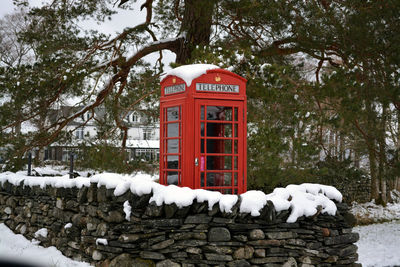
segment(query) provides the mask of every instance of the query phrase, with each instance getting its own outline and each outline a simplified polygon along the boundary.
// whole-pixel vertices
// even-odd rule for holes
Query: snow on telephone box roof
[[[140,196],[147,194],[153,194],[149,201],[154,202],[158,205],[175,203],[180,208],[191,205],[195,199],[198,202],[208,202],[208,208],[211,210],[214,204],[218,204],[221,212],[231,213],[233,207],[241,197],[240,208],[240,212],[245,213],[249,213],[253,216],[260,216],[260,211],[266,204],[268,200],[272,202],[277,212],[290,210],[290,214],[287,220],[288,223],[296,222],[299,217],[306,216],[306,217],[315,215],[320,207],[322,214],[336,215],[337,207],[333,201],[342,202],[342,194],[333,186],[306,183],[298,185],[289,185],[285,188],[276,188],[271,194],[266,194],[261,191],[252,190],[240,195],[225,195],[215,191],[210,191],[202,189],[191,189],[187,187],[180,187],[173,185],[165,186],[151,180],[150,176],[145,174],[131,175],[124,175],[112,173],[104,173],[95,175],[89,178],[83,177],[77,177],[73,179],[69,179],[69,175],[58,177],[35,177],[23,175],[19,173],[6,172],[0,174],[0,186],[7,182],[17,186],[39,186],[44,189],[48,185],[58,188],[85,187],[89,187],[91,183],[97,183],[97,187],[104,186],[108,189],[114,189],[114,196],[120,196],[129,190],[134,194]],[[126,211],[128,205],[124,205]]]
[[[216,69],[221,69],[218,66],[210,64],[192,64],[190,65],[185,65],[172,69],[168,71],[163,75],[162,74],[161,81],[162,81],[169,76],[176,76],[184,81],[188,87],[190,87],[192,83],[193,80],[201,76],[202,75],[207,73],[207,70]]]

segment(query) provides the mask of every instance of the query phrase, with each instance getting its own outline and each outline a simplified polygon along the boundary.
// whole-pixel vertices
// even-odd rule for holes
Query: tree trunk
[[[296,159],[295,144],[295,138],[294,133],[291,137],[292,141],[291,154],[291,162],[292,166],[295,166],[296,164]]]
[[[39,147],[35,158],[35,164],[38,166],[44,166],[44,158],[45,156],[44,147]],[[36,125],[38,128],[40,132],[42,132],[44,131],[47,114],[47,111],[40,113],[40,118],[37,122],[36,120]]]
[[[387,201],[387,194],[386,173],[385,171],[387,163],[386,156],[386,139],[385,141],[386,133],[387,105],[383,104],[381,118],[380,127],[378,135],[379,153],[378,164],[379,162],[378,169],[378,177],[380,185],[380,196],[378,200],[380,200],[381,204],[386,205]]]
[[[366,106],[367,120],[366,124],[367,132],[364,137],[368,152],[371,183],[371,198],[378,202],[380,198],[380,186],[378,174],[377,157],[376,153],[377,153],[376,147],[377,147],[374,129],[376,129],[376,115],[373,104],[367,99],[365,105]]]
[[[358,151],[356,150],[354,150],[354,164],[355,168],[360,169],[360,156]]]
[[[44,148],[42,147],[38,149],[35,156],[35,165],[38,166],[44,166],[44,157],[45,153],[44,152]]]
[[[335,134],[335,139],[334,154],[337,159],[339,158],[339,136],[337,132]]]
[[[398,178],[395,178],[395,182],[394,189],[397,189],[395,190],[400,191],[400,177],[396,177]]]
[[[209,45],[210,40],[212,21],[216,1],[212,0],[185,0],[185,6],[184,13],[181,30],[181,34],[185,34],[186,38],[182,42],[176,58],[176,63],[183,64],[188,64],[192,59],[192,53],[197,45]]]
[[[373,199],[378,200],[379,196],[379,181],[377,175],[377,168],[376,163],[375,152],[372,145],[372,149],[370,146],[368,149],[369,163],[370,167],[371,185],[371,199]]]
[[[400,110],[397,110],[397,156],[397,162],[400,162]],[[394,178],[395,183],[394,188],[395,189],[399,191],[400,191],[400,174],[398,174],[398,176]]]

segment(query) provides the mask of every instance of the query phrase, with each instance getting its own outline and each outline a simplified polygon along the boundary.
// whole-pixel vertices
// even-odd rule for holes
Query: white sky
[[[93,22],[84,22],[85,27],[92,28],[101,29],[102,32],[112,34],[116,31],[122,31],[126,27],[138,24],[144,22],[146,14],[145,9],[141,12],[140,11],[141,0],[136,3],[137,6],[136,11],[126,10],[120,9],[116,7],[115,9],[118,10],[118,14],[114,15],[111,20],[101,25],[97,25]],[[12,13],[16,9],[11,0],[1,0],[2,4],[0,11],[0,17],[2,17],[6,14]],[[31,6],[40,6],[43,1],[41,0],[29,0]]]
[[[143,1],[138,0],[136,4],[135,10],[125,10],[117,8],[118,12],[117,14],[113,15],[111,20],[106,22],[99,25],[92,21],[86,21],[82,23],[83,28],[90,29],[96,29],[104,33],[113,35],[117,32],[122,32],[123,29],[127,27],[136,25],[144,22],[146,15],[146,9],[140,12],[140,7]],[[0,18],[15,11],[15,7],[12,0],[1,0]],[[163,61],[168,70],[168,63],[175,61],[175,54],[164,50]],[[154,62],[158,57],[159,53],[154,53],[144,58],[150,62]],[[32,6],[36,6],[40,5],[44,0],[28,0]]]

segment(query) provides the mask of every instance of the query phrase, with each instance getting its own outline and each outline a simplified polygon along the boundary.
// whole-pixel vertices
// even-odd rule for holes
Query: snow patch
[[[375,204],[374,200],[362,204],[355,202],[352,203],[352,207],[350,211],[357,219],[358,224],[365,224],[381,222],[395,220],[400,220],[400,192],[396,190],[390,191],[393,203],[387,203],[386,207],[379,205]]]
[[[232,213],[232,207],[236,204],[238,200],[238,196],[236,195],[222,195],[219,202],[219,207],[222,212],[228,213]]]
[[[42,228],[40,229],[34,233],[35,238],[37,238],[42,237],[47,238],[48,232],[48,230],[46,228]]]
[[[72,227],[72,223],[67,223],[64,227],[64,229],[67,229]]]
[[[120,196],[122,195],[130,189],[130,182],[128,181],[123,182],[118,184],[117,185],[114,191],[114,195],[116,196]]]
[[[196,189],[196,196],[197,202],[201,203],[207,201],[208,203],[208,209],[211,211],[214,205],[214,204],[218,203],[222,196],[223,195],[219,192],[215,191],[210,191],[202,189]]]
[[[258,191],[252,190],[247,192],[242,194],[241,193],[241,197],[242,201],[240,205],[240,211],[245,213],[249,213],[253,216],[260,216],[260,212],[259,211],[265,206],[267,202],[267,198],[265,194],[261,191]]]
[[[107,239],[99,238],[97,239],[96,240],[96,245],[102,245],[107,246],[108,244],[108,243]]]
[[[123,205],[123,210],[126,216],[125,217],[126,220],[129,221],[130,221],[131,209],[131,205],[130,207],[129,201],[125,201]]]
[[[172,69],[168,71],[163,75],[162,74],[161,80],[165,79],[168,76],[176,76],[180,78],[185,81],[185,82],[188,87],[191,86],[192,81],[197,78],[204,74],[206,74],[207,70],[216,69],[221,69],[218,66],[210,64],[193,64],[189,65],[185,65]]]
[[[400,221],[394,221],[381,224],[375,224],[364,226],[358,226],[352,229],[353,231],[359,233],[360,237],[359,241],[357,242],[359,259],[358,262],[367,267],[378,266],[398,266],[400,262],[400,255],[399,251],[400,243]]]
[[[331,199],[341,202],[342,200],[342,195],[336,188],[317,184],[309,184],[305,183],[300,185],[289,185],[285,188],[277,188],[270,194],[266,195],[260,191],[249,191],[241,195],[242,200],[239,211],[249,213],[253,216],[260,216],[260,210],[265,206],[267,201],[270,200],[274,205],[276,211],[279,212],[286,210],[291,209],[291,213],[287,220],[288,223],[293,223],[300,217],[305,216],[307,217],[315,215],[319,211],[331,215],[335,215],[337,209],[335,204]]]
[[[14,234],[8,227],[1,223],[0,226],[0,259],[5,260],[9,260],[17,264],[33,266],[59,266],[90,267],[89,263],[74,261],[66,257],[58,250],[53,246],[45,248],[37,245],[38,241],[30,241],[20,234]]]

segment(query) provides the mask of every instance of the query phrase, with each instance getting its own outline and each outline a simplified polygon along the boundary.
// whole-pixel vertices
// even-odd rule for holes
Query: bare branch
[[[181,21],[182,23],[183,19],[179,14],[179,10],[180,0],[175,0],[174,5],[174,9],[175,17],[179,20],[177,21]]]
[[[57,137],[60,133],[63,128],[72,121],[86,112],[95,108],[103,103],[105,99],[111,92],[115,85],[115,84],[119,83],[124,84],[129,73],[131,67],[139,60],[145,56],[151,53],[165,49],[173,51],[178,47],[181,40],[181,38],[175,39],[162,41],[153,43],[147,46],[140,50],[134,55],[129,58],[118,72],[112,78],[108,80],[103,88],[97,95],[95,102],[88,105],[63,120],[58,122],[47,129],[55,128],[55,130],[46,140],[34,142],[31,146],[40,146],[38,147],[46,146],[52,143]],[[121,94],[124,86],[120,86]]]

